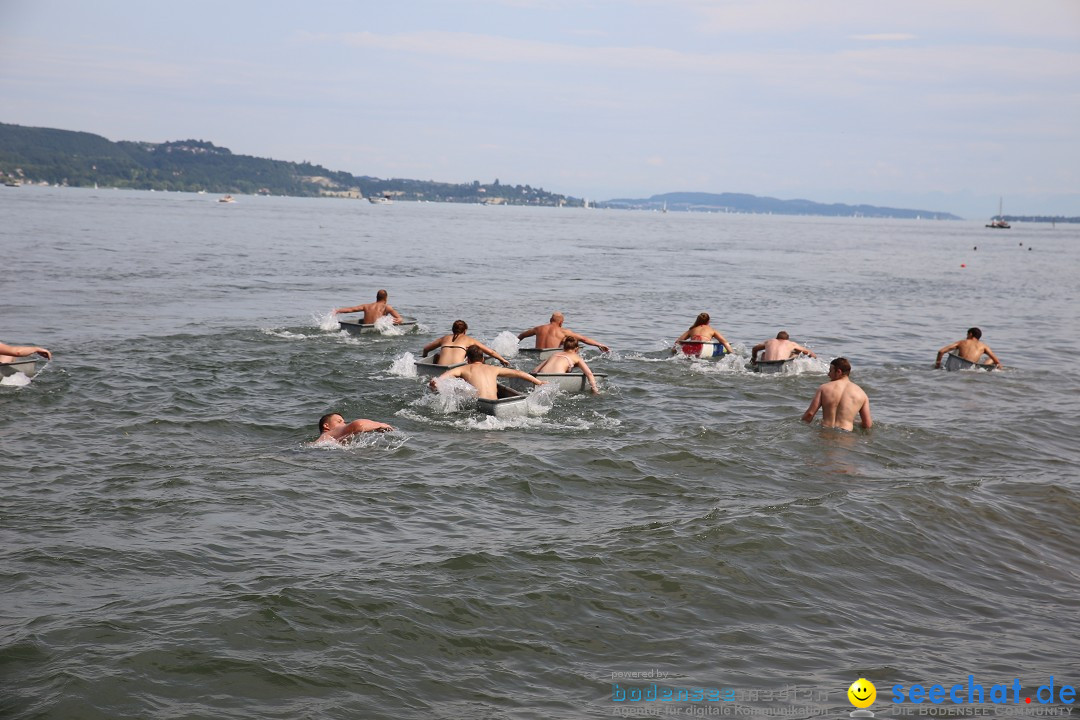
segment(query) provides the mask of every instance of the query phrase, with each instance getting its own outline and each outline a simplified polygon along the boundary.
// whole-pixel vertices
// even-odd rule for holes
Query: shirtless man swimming
[[[967,361],[979,365],[984,354],[988,356],[992,362],[999,370],[1003,366],[988,346],[981,342],[981,330],[977,327],[972,327],[967,332],[967,337],[963,340],[952,343],[942,348],[938,351],[934,367],[940,369],[942,359],[945,354],[956,350],[957,355]]]
[[[816,359],[816,353],[790,340],[787,331],[780,331],[775,338],[765,341],[754,346],[752,350],[751,364],[757,364],[757,353],[764,350],[761,360],[767,362],[786,360],[800,354],[805,354]]]
[[[676,353],[681,348],[680,343],[686,340],[708,342],[715,340],[721,343],[728,355],[733,352],[729,344],[723,336],[710,325],[710,315],[702,311],[697,317],[691,327],[677,338],[671,352]]]
[[[395,430],[390,425],[365,419],[358,419],[346,424],[341,414],[331,413],[320,418],[318,425],[320,435],[315,442],[334,441],[341,442],[353,435],[368,432],[386,432]]]
[[[379,289],[377,293],[375,302],[359,305],[352,307],[346,307],[335,309],[333,314],[342,314],[358,312],[363,312],[363,324],[374,324],[379,319],[385,315],[391,315],[394,320],[394,324],[399,324],[403,321],[401,315],[393,308],[387,304],[388,295],[386,289]]]
[[[422,357],[426,357],[430,351],[438,349],[437,364],[442,365],[453,365],[465,361],[467,348],[474,346],[479,347],[483,353],[497,360],[505,366],[509,365],[508,361],[500,354],[466,334],[468,329],[467,323],[459,319],[452,324],[452,334],[444,336],[426,345],[423,349]]]
[[[452,377],[462,378],[478,390],[478,398],[489,400],[498,400],[498,390],[497,381],[499,377],[517,377],[539,385],[546,384],[524,371],[511,368],[488,365],[484,363],[485,355],[479,344],[469,345],[466,351],[467,365],[456,367],[445,372],[438,377],[431,380],[429,384],[432,389],[437,389],[438,381]]]
[[[52,356],[51,352],[45,348],[33,346],[20,346],[8,345],[0,342],[0,362],[11,362],[20,357],[26,357],[35,354],[42,356],[47,360],[51,360]]]
[[[532,328],[519,334],[517,339],[522,340],[532,336],[536,338],[535,348],[546,349],[561,347],[563,339],[569,336],[575,337],[582,343],[596,347],[602,352],[609,352],[610,348],[586,336],[563,327],[564,317],[561,312],[556,311],[552,315],[549,323]]]
[[[576,337],[568,336],[562,341],[562,350],[552,355],[534,369],[533,373],[569,373],[575,366],[580,367],[590,384],[593,394],[598,394],[599,392],[594,375],[584,360],[578,353],[579,343]]]
[[[820,385],[809,407],[802,417],[803,422],[811,423],[820,407],[823,412],[822,426],[850,431],[854,429],[854,416],[859,413],[862,428],[871,428],[872,422],[869,401],[865,392],[849,378],[851,367],[848,360],[842,357],[832,360],[828,374],[830,382]]]

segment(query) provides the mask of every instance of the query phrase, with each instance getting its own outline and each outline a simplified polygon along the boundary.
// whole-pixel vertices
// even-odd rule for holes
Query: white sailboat
[[[999,197],[999,210],[998,215],[991,220],[985,227],[997,229],[1008,229],[1012,226],[1004,219],[1003,212],[1003,198]]]

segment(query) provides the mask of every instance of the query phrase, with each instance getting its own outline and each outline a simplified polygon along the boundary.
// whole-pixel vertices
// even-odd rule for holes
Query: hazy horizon
[[[827,203],[868,204],[949,212],[968,218],[991,217],[1003,196],[1006,214],[1080,216],[1080,4],[1069,0],[910,2],[898,14],[873,2],[777,0],[766,5],[739,0],[599,1],[468,0],[450,5],[426,0],[403,4],[326,2],[269,11],[264,4],[190,2],[177,9],[118,0],[93,6],[66,0],[10,0],[0,7],[0,84],[5,100],[2,122],[93,132],[115,141],[207,140],[239,154],[315,163],[354,174],[442,181],[526,184],[595,201],[676,192],[741,193]]]

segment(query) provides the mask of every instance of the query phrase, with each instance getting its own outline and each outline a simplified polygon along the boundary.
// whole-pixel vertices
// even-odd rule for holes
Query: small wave
[[[494,339],[491,343],[491,347],[497,352],[505,358],[509,360],[518,354],[518,349],[519,341],[516,335],[509,331],[501,331]]]
[[[281,330],[266,328],[261,328],[260,331],[264,334],[273,337],[292,340],[302,340],[307,339],[311,336],[286,330]]]
[[[405,352],[394,360],[389,370],[390,374],[394,376],[408,378],[413,378],[417,377],[417,373],[415,365],[416,360],[414,355],[410,352]]]
[[[13,374],[0,378],[0,386],[23,387],[31,383],[31,378],[23,373],[21,372],[14,372]]]

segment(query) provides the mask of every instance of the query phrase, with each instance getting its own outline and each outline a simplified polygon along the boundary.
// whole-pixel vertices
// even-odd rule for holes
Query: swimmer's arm
[[[605,353],[610,351],[609,347],[600,343],[593,339],[576,332],[572,332],[568,334],[577,338],[582,343],[596,347]]]
[[[934,367],[939,369],[942,357],[947,353],[955,349],[959,346],[961,341],[958,341],[945,346],[938,351]]]
[[[530,374],[523,371],[512,368],[508,368],[504,367],[497,370],[499,377],[514,377],[529,381],[530,382],[537,385],[547,384],[543,381],[539,380]]]
[[[524,331],[517,336],[518,340],[522,340],[532,336],[536,335],[536,329],[538,328],[534,327],[530,329],[525,331]]]
[[[446,371],[437,377],[429,381],[429,387],[433,390],[437,390],[437,386],[438,382],[451,377],[460,377],[462,372],[467,366],[460,366]]]
[[[587,378],[590,384],[591,388],[593,394],[599,394],[598,386],[597,385],[594,374],[583,359],[578,358],[576,364],[581,368],[583,373]]]
[[[487,355],[496,359],[505,366],[509,366],[509,362],[501,355],[492,349],[481,343],[477,342],[475,344]]]
[[[989,356],[994,363],[996,367],[1000,369],[1002,366],[1001,362],[991,350],[989,347],[984,345],[984,350],[985,354]]]
[[[395,309],[388,305],[386,305],[385,308],[386,312],[394,318],[395,324],[400,324],[402,321],[402,317]]]
[[[364,419],[357,419],[340,428],[335,429],[341,433],[336,437],[340,438],[356,434],[367,432],[383,432],[394,431],[393,427],[387,424]]]
[[[47,359],[51,359],[51,352],[44,348],[33,346],[14,346],[0,343],[0,355],[6,355],[18,357],[25,357],[36,353]]]
[[[798,352],[809,356],[816,359],[817,355],[814,352],[802,346],[797,344],[793,344],[793,348]]]
[[[732,354],[733,351],[727,340],[718,332],[714,330],[713,333],[714,337],[722,344],[728,354]]]
[[[429,352],[434,349],[440,347],[444,339],[445,338],[439,338],[424,346],[422,353],[422,357],[426,357]]]
[[[873,423],[871,415],[869,400],[867,396],[859,411],[861,421],[863,429],[868,429],[872,427]]]
[[[822,397],[822,389],[819,387],[809,407],[802,417],[802,421],[808,423],[812,422],[820,407],[821,407]]]
[[[673,354],[677,352],[679,348],[679,344],[687,339],[690,333],[691,328],[681,334],[675,341],[672,347],[671,351]]]
[[[751,363],[756,365],[757,361],[757,354],[765,349],[766,345],[765,341],[756,345],[752,348]]]
[[[333,310],[334,314],[344,314],[364,311],[366,304],[362,304],[357,306],[351,307],[344,307]]]

